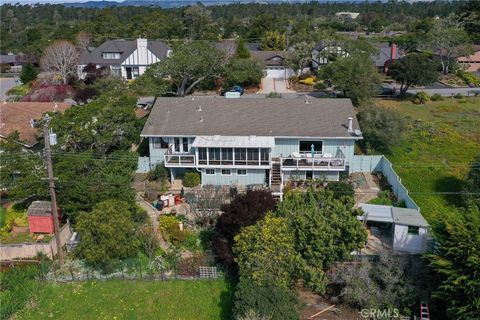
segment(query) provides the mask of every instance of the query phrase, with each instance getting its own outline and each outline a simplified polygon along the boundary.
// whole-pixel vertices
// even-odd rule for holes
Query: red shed
[[[47,201],[34,201],[28,208],[28,216],[29,228],[31,233],[47,233],[51,234],[54,233],[54,229],[53,218],[51,207],[51,202]]]

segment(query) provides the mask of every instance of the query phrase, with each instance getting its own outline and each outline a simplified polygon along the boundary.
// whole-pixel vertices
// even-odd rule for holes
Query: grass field
[[[187,281],[176,280],[160,282],[110,280],[106,281],[78,282],[63,284],[46,284],[35,296],[30,306],[17,313],[17,319],[124,319],[230,319],[233,300],[231,287],[223,280],[209,280]]]
[[[408,129],[401,144],[393,148],[387,157],[393,164],[396,171],[416,202],[421,207],[421,211],[427,220],[432,224],[443,215],[456,212],[455,207],[461,203],[461,196],[457,194],[447,195],[438,193],[462,191],[464,180],[474,156],[480,153],[480,98],[471,98],[459,99],[447,98],[443,101],[429,102],[425,105],[416,105],[407,101],[378,100],[379,105],[396,110],[406,117],[408,122]]]

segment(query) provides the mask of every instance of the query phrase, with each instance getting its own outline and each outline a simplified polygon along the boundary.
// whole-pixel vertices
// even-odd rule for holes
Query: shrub
[[[299,305],[297,296],[293,290],[286,288],[280,288],[269,284],[259,285],[246,278],[242,278],[238,284],[235,294],[234,316],[238,319],[253,313],[260,317],[254,319],[261,319],[280,320],[299,319]]]
[[[458,93],[454,95],[454,98],[457,99],[463,99],[464,97],[465,96],[461,93]]]
[[[314,85],[316,83],[315,78],[311,77],[309,77],[303,80],[300,80],[299,83],[307,85]]]
[[[380,192],[379,191],[378,197],[373,199],[368,202],[369,204],[384,205],[393,205],[394,196],[391,191],[387,190],[385,190]]]
[[[26,212],[22,210],[14,210],[13,208],[9,208],[4,215],[4,220],[3,225],[0,229],[0,236],[3,237],[7,237],[12,229],[14,224],[18,226],[26,226],[28,225],[28,221]]]
[[[279,93],[275,92],[271,92],[267,95],[265,96],[268,98],[280,98],[283,96]]]
[[[437,93],[436,93],[432,95],[430,99],[432,101],[442,101],[444,100],[443,96]]]
[[[20,75],[20,79],[23,84],[26,84],[36,79],[38,74],[38,72],[36,68],[30,63],[28,63],[23,66],[22,71]]]
[[[158,164],[157,163],[154,169],[148,172],[147,177],[148,180],[151,181],[163,181],[168,179],[168,171],[165,166],[163,162],[162,162]]]
[[[173,228],[178,228],[178,224],[179,222],[176,218],[175,216],[169,215],[161,215],[159,218],[159,229],[163,231],[169,230]]]
[[[247,86],[257,86],[260,82],[263,75],[263,68],[260,62],[256,60],[252,59],[237,59],[232,61],[226,66],[225,79],[225,86],[230,87],[236,85]]]
[[[353,187],[350,183],[341,181],[331,181],[333,182],[329,182],[327,186],[327,190],[333,192],[333,197],[336,199],[344,199],[345,197],[353,199],[355,192]]]
[[[414,103],[417,104],[423,104],[427,103],[430,99],[430,97],[427,93],[422,91],[423,92],[418,92],[415,96]]]
[[[162,234],[166,241],[170,242],[174,245],[179,245],[183,243],[189,236],[191,233],[185,230],[180,230],[179,225],[179,220],[175,217],[171,215],[162,215],[159,219],[159,228]]]
[[[480,77],[479,77],[472,73],[469,73],[461,70],[457,72],[457,76],[458,76],[463,80],[464,80],[467,85],[471,86],[480,87]]]
[[[327,89],[328,86],[327,85],[324,81],[319,81],[314,84],[314,88],[318,90],[323,90]]]
[[[186,172],[183,178],[183,185],[186,187],[194,187],[199,185],[200,183],[200,177],[199,173],[195,172]]]

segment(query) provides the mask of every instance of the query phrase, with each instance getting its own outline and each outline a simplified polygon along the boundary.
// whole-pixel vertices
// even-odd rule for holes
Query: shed
[[[54,233],[54,229],[53,218],[51,207],[51,202],[47,201],[34,201],[28,208],[27,212],[30,231],[32,233]]]
[[[372,222],[384,223],[392,225],[393,239],[393,250],[398,251],[412,253],[422,253],[426,251],[427,246],[429,225],[417,209],[393,207],[394,206],[366,204],[360,204],[360,208],[364,211],[364,215],[358,217],[359,220],[365,221],[365,223]]]

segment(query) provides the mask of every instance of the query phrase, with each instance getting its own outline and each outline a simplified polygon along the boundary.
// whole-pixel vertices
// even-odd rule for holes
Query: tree
[[[76,47],[67,41],[61,40],[55,42],[51,45],[46,48],[42,57],[40,64],[43,70],[48,71],[54,71],[59,73],[63,80],[63,84],[67,84],[70,76],[75,75],[79,57],[79,53]]]
[[[240,232],[241,228],[252,225],[265,216],[266,212],[274,210],[276,202],[271,193],[266,190],[248,190],[243,194],[238,194],[230,203],[221,207],[222,214],[217,220],[214,230],[213,241],[213,248],[219,260],[228,266],[232,266],[234,259],[232,249],[234,242],[234,237]]]
[[[202,225],[207,226],[209,225],[211,221],[219,215],[221,207],[225,204],[226,194],[223,188],[219,186],[210,185],[206,185],[201,188],[198,192],[186,192],[185,197],[187,202],[190,206],[190,209],[194,216],[195,216],[196,222],[202,223]]]
[[[81,31],[83,32],[79,32],[75,37],[75,39],[80,51],[88,51],[90,46],[91,40],[90,36],[88,33]]]
[[[305,42],[299,42],[294,45],[292,51],[286,60],[287,65],[294,70],[297,75],[301,71],[312,62],[312,52],[314,45],[313,43]]]
[[[225,69],[225,85],[228,87],[236,85],[240,85],[248,87],[258,85],[261,81],[261,79],[264,75],[263,67],[259,61],[252,59],[235,59],[228,64]]]
[[[281,33],[277,31],[266,31],[264,35],[261,39],[260,48],[263,50],[275,51],[280,50],[284,50],[286,47],[286,37],[284,33]]]
[[[295,291],[289,288],[279,287],[270,284],[260,285],[248,279],[242,278],[238,284],[235,293],[235,300],[234,311],[235,319],[244,320],[295,320],[299,319],[299,303]]]
[[[222,73],[227,60],[226,56],[223,52],[204,41],[196,41],[194,42],[185,42],[175,47],[172,54],[160,62],[151,66],[152,72],[155,78],[160,79],[170,78],[174,88],[174,95],[182,97],[192,92],[194,88],[202,82],[211,79],[217,79]]]
[[[36,68],[30,63],[26,63],[22,68],[21,74],[20,75],[20,79],[23,84],[26,84],[36,79],[38,74],[38,72]]]
[[[355,105],[359,105],[375,95],[378,86],[381,82],[381,75],[371,61],[368,55],[362,54],[357,54],[341,58],[321,68],[318,75],[329,84],[333,85],[337,90],[341,90],[344,94],[346,96],[350,97]]]
[[[80,213],[77,219],[76,228],[82,239],[75,250],[75,254],[87,264],[94,267],[99,267],[105,271],[114,261],[125,259],[136,255],[140,247],[140,240],[136,233],[138,228],[137,224],[134,221],[134,216],[137,212],[129,210],[128,203],[118,200],[106,200],[95,205],[92,211]]]
[[[367,150],[387,151],[401,140],[403,133],[405,130],[405,120],[395,111],[379,107],[374,105],[369,105],[362,107],[357,115],[364,138],[361,145]]]
[[[326,286],[326,277],[323,271],[330,267],[334,262],[348,260],[351,256],[351,252],[363,247],[367,237],[366,230],[357,219],[352,208],[352,201],[346,204],[342,201],[334,198],[332,193],[324,190],[309,190],[305,193],[299,192],[292,192],[287,194],[274,213],[278,217],[284,218],[288,223],[290,232],[294,237],[295,250],[300,256],[299,268],[298,272],[306,285],[316,291],[323,293]]]
[[[243,38],[239,38],[237,42],[237,47],[235,55],[236,60],[237,59],[249,59],[251,56],[250,52],[247,47]]]
[[[203,39],[201,40],[210,39],[214,40],[218,33],[217,27],[212,18],[212,12],[207,8],[199,2],[198,4],[192,5],[185,8],[184,11],[185,24],[189,31],[189,39]]]
[[[480,312],[480,280],[478,276],[480,260],[480,210],[474,207],[451,216],[441,223],[435,232],[435,236],[438,246],[434,254],[429,255],[431,266],[440,279],[440,283],[434,295],[434,296],[443,300],[447,307],[450,318],[462,320],[473,319],[478,319]]]
[[[235,260],[238,264],[239,268],[240,279],[246,278],[251,280],[261,286],[272,285],[277,287],[288,288],[293,284],[295,271],[297,266],[298,256],[295,251],[294,240],[294,236],[288,226],[288,221],[284,218],[280,218],[267,214],[264,219],[259,221],[254,225],[242,228],[240,233],[234,237],[235,243],[233,250],[235,256]]]
[[[451,63],[454,55],[461,56],[473,53],[473,49],[471,45],[471,41],[466,31],[461,27],[461,23],[450,17],[445,19],[439,20],[435,25],[433,29],[426,34],[426,42],[424,46],[429,49],[440,58],[443,73],[445,74],[449,73]]]
[[[416,85],[427,85],[436,81],[438,77],[437,65],[426,56],[423,54],[410,54],[401,59],[394,61],[389,68],[388,73],[396,82],[401,84],[400,94],[404,96],[410,87]]]
[[[58,114],[54,116],[51,122],[51,127],[57,134],[59,146],[62,150],[67,151],[82,152],[91,150],[100,155],[104,155],[116,150],[125,150],[138,141],[138,136],[142,126],[141,121],[135,117],[136,98],[123,93],[113,91],[112,93],[101,96],[80,108],[71,108],[67,110],[62,114]]]

